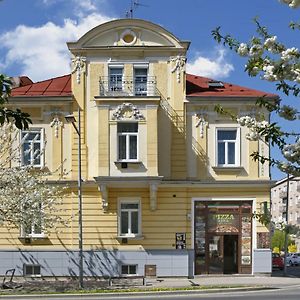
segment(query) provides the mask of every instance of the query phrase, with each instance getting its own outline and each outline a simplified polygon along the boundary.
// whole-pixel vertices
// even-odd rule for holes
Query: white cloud
[[[81,8],[87,11],[95,11],[97,9],[96,6],[95,1],[91,0],[73,0],[74,4],[79,6]]]
[[[65,19],[61,26],[57,25],[52,22],[49,22],[39,27],[33,27],[22,25],[17,26],[14,30],[8,32],[0,36],[0,45],[7,49],[6,55],[0,62],[1,65],[7,68],[17,64],[21,66],[21,73],[12,75],[28,75],[33,81],[41,80],[57,76],[63,75],[70,72],[70,61],[69,52],[66,45],[66,41],[75,41],[90,29],[100,24],[112,19],[105,15],[97,13],[92,13],[77,21],[70,19]]]
[[[226,50],[224,49],[217,48],[211,57],[206,57],[198,53],[194,59],[187,63],[187,72],[193,74],[197,75],[211,78],[215,79],[219,79],[228,77],[229,75],[234,69],[233,65],[226,61]]]

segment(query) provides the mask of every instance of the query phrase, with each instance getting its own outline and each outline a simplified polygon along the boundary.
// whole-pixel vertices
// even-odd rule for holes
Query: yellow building
[[[37,148],[47,141],[44,155],[34,163],[38,167],[47,168],[52,171],[60,166],[60,173],[66,172],[63,180],[74,190],[65,200],[66,216],[74,215],[69,227],[45,232],[30,232],[23,236],[16,230],[9,232],[2,228],[0,240],[0,256],[2,272],[9,268],[16,267],[18,274],[50,276],[75,276],[78,272],[78,203],[76,182],[78,175],[78,135],[71,124],[66,124],[64,115],[73,114],[77,119],[80,108],[82,164],[84,274],[90,276],[124,276],[128,275],[187,276],[216,273],[258,273],[271,271],[271,262],[267,229],[250,216],[254,212],[260,212],[269,204],[270,182],[268,166],[253,161],[249,155],[256,150],[262,155],[268,155],[268,144],[246,140],[247,129],[214,111],[215,105],[219,104],[239,115],[256,114],[255,102],[259,96],[272,100],[277,96],[247,88],[184,73],[189,42],[180,40],[161,26],[143,20],[131,19],[121,19],[102,24],[89,31],[77,41],[68,43],[68,47],[72,55],[72,74],[35,83],[23,79],[13,91],[10,103],[31,114],[34,125],[30,129],[32,135],[28,135],[28,144],[35,142]],[[30,154],[23,158],[23,164],[31,161]]]

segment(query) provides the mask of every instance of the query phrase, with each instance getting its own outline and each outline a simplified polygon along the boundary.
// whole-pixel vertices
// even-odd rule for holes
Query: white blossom
[[[249,116],[243,116],[238,118],[237,117],[237,122],[242,126],[244,126],[250,129],[250,132],[246,134],[246,138],[251,141],[256,141],[262,138],[261,131],[263,129],[267,128],[269,124],[268,123],[268,122],[264,120],[262,121],[258,121],[254,118]]]
[[[276,74],[274,74],[274,66],[272,65],[268,65],[263,67],[263,71],[265,72],[263,76],[263,79],[270,81],[274,81],[278,80],[278,78]]]
[[[250,53],[249,52],[247,44],[243,43],[242,42],[239,46],[239,47],[237,51],[240,56],[246,56]]]
[[[289,61],[297,58],[298,55],[299,57],[299,52],[298,48],[292,47],[293,48],[288,48],[285,50],[281,52],[281,57],[282,61],[288,62]]]
[[[269,51],[273,53],[274,53],[278,52],[276,51],[277,47],[276,49],[277,42],[276,44],[277,36],[273,36],[271,37],[266,39],[264,43],[264,47]]]
[[[289,7],[293,8],[297,8],[300,7],[300,0],[281,0],[279,1],[285,4],[288,4],[289,6]]]
[[[253,44],[251,48],[250,47],[249,55],[252,57],[257,57],[263,54],[263,49],[262,45],[258,44]]]

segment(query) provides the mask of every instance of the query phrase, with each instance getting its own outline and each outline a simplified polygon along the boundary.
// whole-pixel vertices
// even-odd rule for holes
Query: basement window
[[[24,264],[23,267],[23,272],[24,276],[40,277],[41,275],[41,266],[38,264]]]
[[[121,268],[121,274],[124,275],[137,275],[137,265],[122,265]]]

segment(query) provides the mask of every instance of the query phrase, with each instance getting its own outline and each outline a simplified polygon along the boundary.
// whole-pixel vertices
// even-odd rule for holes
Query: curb
[[[245,291],[249,291],[272,290],[277,290],[281,288],[266,286],[246,286],[248,287],[226,288],[221,288],[201,289],[181,290],[159,291],[150,291],[128,292],[115,292],[93,293],[74,293],[70,294],[66,293],[48,294],[47,293],[41,294],[20,294],[4,295],[0,295],[0,300],[1,298],[14,299],[22,298],[31,299],[36,299],[34,298],[40,299],[41,297],[56,298],[63,295],[65,299],[66,298],[71,298],[75,296],[78,297],[82,296],[83,297],[87,297],[91,296],[91,298],[96,296],[100,296],[104,298],[114,296],[135,296],[139,295],[144,296],[155,294],[156,295],[165,295],[170,294],[174,295],[195,294],[217,293],[221,292],[224,293]]]

